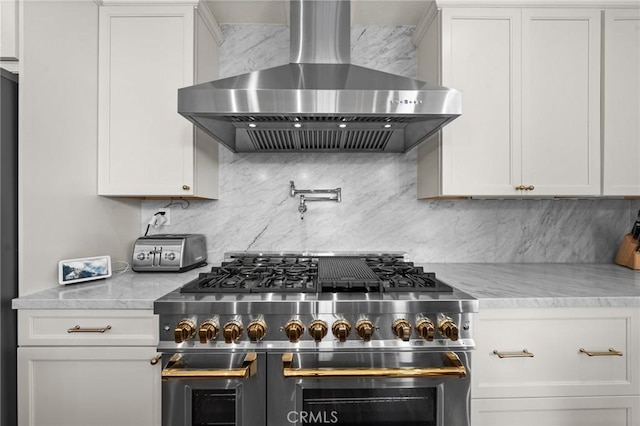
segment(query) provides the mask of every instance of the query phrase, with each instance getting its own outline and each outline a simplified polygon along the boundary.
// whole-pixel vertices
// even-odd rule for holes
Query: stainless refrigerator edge
[[[0,231],[0,425],[17,425],[17,313],[11,308],[12,299],[17,297],[18,231],[18,187],[17,183],[18,177],[18,76],[0,68]]]

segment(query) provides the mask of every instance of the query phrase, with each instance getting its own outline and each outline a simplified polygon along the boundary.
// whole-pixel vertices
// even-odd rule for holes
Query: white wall
[[[97,145],[98,7],[92,0],[60,1],[44,1],[30,0],[23,2],[23,43],[20,67],[19,206],[20,269],[19,292],[22,295],[57,286],[57,262],[61,259],[108,254],[115,260],[129,260],[129,254],[139,231],[140,213],[140,202],[136,200],[115,200],[97,196]]]

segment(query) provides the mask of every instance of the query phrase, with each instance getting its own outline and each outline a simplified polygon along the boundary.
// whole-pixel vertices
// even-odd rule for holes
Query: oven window
[[[414,426],[437,426],[437,388],[427,388],[408,389],[392,388],[370,389],[304,389],[303,394],[303,412],[298,414],[307,418],[299,420],[303,423],[332,423],[341,426],[387,426],[391,425]]]
[[[193,390],[192,392],[192,426],[235,426],[236,418],[236,390]]]

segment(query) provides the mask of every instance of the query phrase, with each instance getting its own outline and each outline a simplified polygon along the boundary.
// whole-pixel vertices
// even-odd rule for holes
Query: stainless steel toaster
[[[206,242],[204,235],[200,234],[157,234],[148,236],[139,237],[136,242],[134,247],[132,259],[132,269],[137,272],[183,272],[204,265],[207,259]]]

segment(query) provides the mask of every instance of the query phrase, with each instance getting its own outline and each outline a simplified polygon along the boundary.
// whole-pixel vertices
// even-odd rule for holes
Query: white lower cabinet
[[[503,309],[481,309],[476,319],[474,336],[477,344],[472,363],[472,422],[473,426],[524,425],[548,426],[595,425],[640,425],[640,313],[637,308],[594,308]]]
[[[156,426],[161,423],[160,364],[151,365],[150,361],[156,354],[155,348],[123,347],[28,347],[18,349],[19,415],[19,425],[40,426]]]
[[[477,400],[472,401],[471,407],[473,426],[637,426],[640,422],[638,415],[640,407],[640,397],[589,397],[567,398],[512,398]]]
[[[33,310],[18,312],[19,330],[18,366],[18,421],[20,426],[157,426],[161,424],[161,363],[150,362],[156,356],[157,334],[157,318],[149,311],[62,311]],[[131,336],[127,335],[126,330],[132,330]]]

